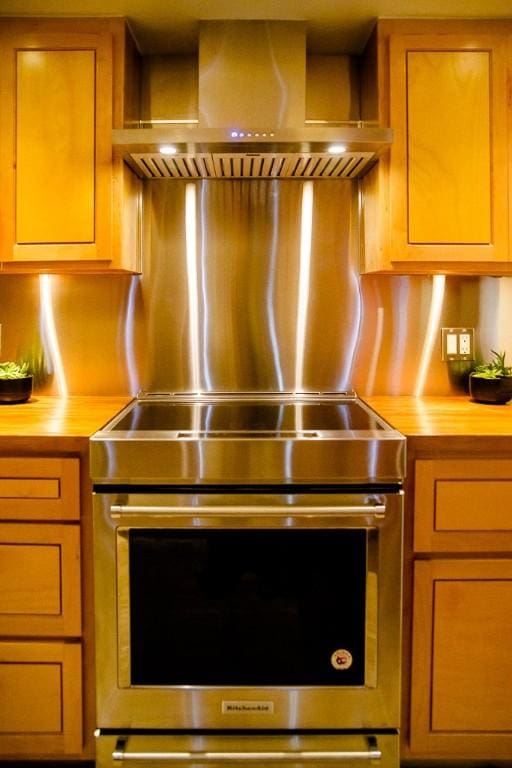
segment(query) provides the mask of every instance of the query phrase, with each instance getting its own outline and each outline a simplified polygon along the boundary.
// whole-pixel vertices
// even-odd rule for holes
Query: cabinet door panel
[[[414,570],[414,601],[411,693],[411,748],[414,753],[432,756],[438,754],[477,758],[505,758],[511,754],[512,741],[512,658],[509,651],[512,644],[512,614],[508,608],[512,603],[512,560],[440,560],[416,562]]]
[[[407,51],[408,192],[408,239],[410,243],[469,244],[479,243],[488,245],[491,241],[490,176],[491,172],[490,123],[490,53],[486,51]]]
[[[509,731],[512,727],[512,688],[502,683],[512,678],[512,658],[508,652],[512,639],[512,611],[504,610],[504,606],[512,606],[512,579],[481,581],[474,579],[447,578],[434,582],[434,604],[433,673],[432,731]]]
[[[0,574],[2,586],[0,588],[0,614],[20,615],[29,614],[56,615],[61,612],[60,585],[61,548],[57,544],[38,543],[23,544],[17,541],[13,543],[0,543]],[[7,536],[4,530],[2,535]]]
[[[396,261],[435,262],[440,261],[463,262],[508,260],[508,224],[503,205],[508,189],[507,167],[508,145],[507,120],[507,37],[497,35],[399,35],[390,38],[390,119],[394,134],[390,170],[391,260]]]
[[[27,21],[7,22],[0,30],[0,111],[4,128],[0,135],[0,188],[2,192],[2,206],[0,212],[0,260],[7,264],[15,262],[85,262],[111,259],[112,168],[111,155],[113,54],[112,36],[108,32],[82,33],[70,28],[67,32],[45,31],[43,26]]]
[[[89,243],[94,241],[95,128],[94,123],[95,79],[95,52],[91,50],[17,50],[17,100],[16,136],[17,154],[16,190],[16,240],[19,244],[56,243]]]
[[[0,755],[6,755],[10,757],[52,755],[79,755],[82,748],[82,696],[81,646],[77,644],[53,642],[0,642]]]

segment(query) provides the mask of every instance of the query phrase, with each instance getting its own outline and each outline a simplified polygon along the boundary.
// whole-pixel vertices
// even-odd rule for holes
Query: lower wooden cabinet
[[[419,560],[414,564],[413,625],[413,645],[411,687],[411,748],[413,752],[436,755],[486,759],[509,758],[512,754],[512,583],[512,559],[461,559]]]
[[[413,759],[462,760],[488,761],[512,758],[512,517],[509,510],[512,493],[512,461],[507,457],[487,458],[452,457],[436,458],[422,458],[414,461],[414,508],[411,562],[412,571],[410,657],[410,689],[408,719],[408,748]]]
[[[26,756],[52,756],[79,755],[82,749],[82,691],[81,646],[79,641],[16,641],[10,642],[0,641],[0,754],[11,757]]]
[[[0,759],[20,758],[35,759],[82,758],[84,745],[82,608],[81,593],[81,546],[79,458],[25,457],[0,458]]]

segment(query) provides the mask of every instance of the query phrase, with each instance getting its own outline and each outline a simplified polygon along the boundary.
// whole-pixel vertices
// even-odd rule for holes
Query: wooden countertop
[[[512,402],[505,405],[491,405],[474,403],[466,396],[434,397],[390,396],[370,396],[361,398],[398,430],[408,437],[449,437],[475,437],[479,436],[494,437],[512,437]]]
[[[362,398],[385,419],[406,436],[436,437],[451,436],[467,437],[476,436],[512,436],[512,403],[498,406],[473,403],[466,396],[435,397],[388,396],[371,396]],[[67,398],[35,395],[27,404],[0,405],[0,438],[61,437],[71,437],[88,438],[131,400],[130,396],[72,396]]]
[[[48,437],[73,437],[88,438],[118,412],[132,398],[120,396],[73,396],[66,398],[51,396],[42,396],[36,394],[26,403],[0,405],[0,438],[8,437],[15,438]]]

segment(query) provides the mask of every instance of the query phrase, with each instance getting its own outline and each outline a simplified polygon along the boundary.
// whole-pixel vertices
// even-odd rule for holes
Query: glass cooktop
[[[326,401],[312,402],[263,402],[259,401],[241,402],[228,401],[224,402],[137,402],[111,427],[114,432],[166,431],[182,433],[199,433],[215,435],[221,433],[243,433],[267,435],[297,432],[383,430],[385,426],[381,419],[354,400],[339,402]]]

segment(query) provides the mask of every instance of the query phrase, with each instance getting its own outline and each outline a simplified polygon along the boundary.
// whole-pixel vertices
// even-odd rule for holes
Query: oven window
[[[129,534],[131,684],[158,686],[188,685],[237,686],[364,685],[365,633],[365,598],[367,559],[367,533],[363,530],[211,530],[191,531],[132,529]]]

